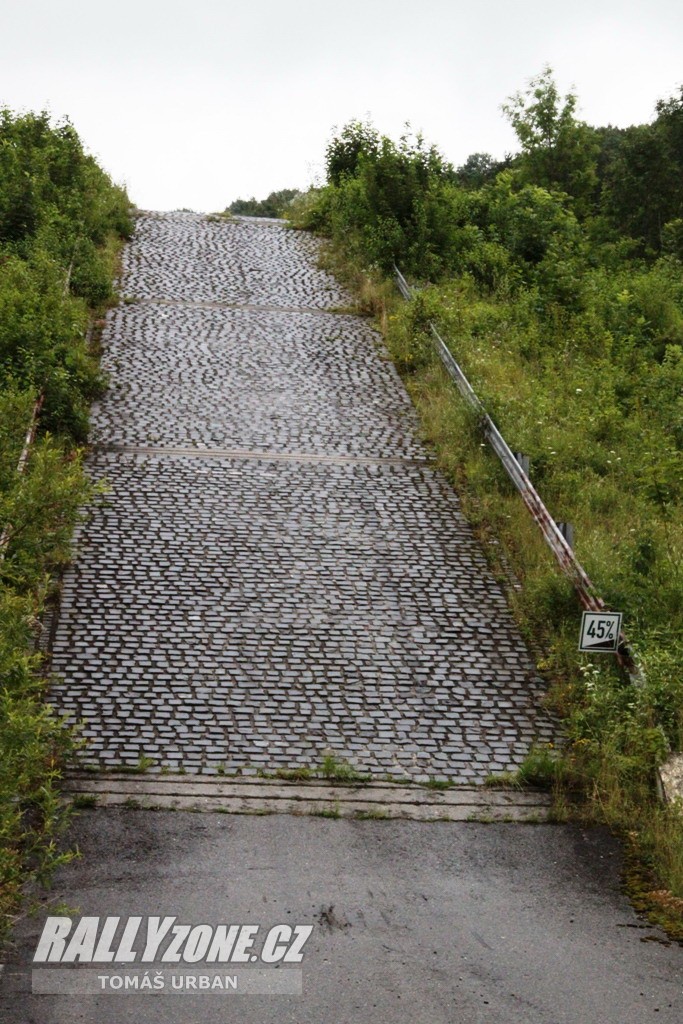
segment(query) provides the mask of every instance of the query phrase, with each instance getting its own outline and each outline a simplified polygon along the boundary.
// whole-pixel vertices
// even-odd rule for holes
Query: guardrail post
[[[517,461],[525,474],[528,478],[530,475],[530,458],[526,455],[521,452],[514,452],[514,456]]]
[[[566,522],[557,522],[558,529],[571,549],[574,550],[574,529],[573,524]]]

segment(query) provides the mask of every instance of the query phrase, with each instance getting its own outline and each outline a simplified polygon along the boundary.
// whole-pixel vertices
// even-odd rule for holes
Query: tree
[[[474,153],[469,156],[463,165],[459,166],[456,171],[457,180],[467,188],[478,189],[494,180],[497,174],[509,167],[511,163],[511,158],[507,157],[500,162],[487,153]]]
[[[683,218],[683,89],[680,95],[656,104],[657,118],[650,124],[632,126],[621,133],[619,143],[605,171],[604,207],[618,230],[642,241],[647,249],[657,254],[664,248],[671,251],[672,238],[676,235],[676,229],[667,225]],[[679,251],[677,242],[673,251]]]
[[[283,189],[271,193],[263,200],[258,200],[254,197],[247,199],[238,198],[227,207],[227,212],[237,215],[257,217],[276,218],[282,217],[283,213],[293,200],[301,194],[300,190],[294,189]]]
[[[335,136],[328,145],[326,151],[326,169],[328,182],[334,185],[339,185],[343,177],[355,175],[362,156],[376,157],[381,147],[381,139],[376,129],[369,122],[352,121],[343,127],[339,135]]]
[[[515,93],[502,108],[513,127],[522,147],[520,171],[526,181],[550,190],[561,190],[573,197],[577,214],[584,215],[589,213],[596,197],[597,181],[596,169],[599,146],[594,129],[576,118],[577,96],[571,92],[562,99],[554,81],[552,69],[547,66],[541,74],[530,80],[527,91]]]

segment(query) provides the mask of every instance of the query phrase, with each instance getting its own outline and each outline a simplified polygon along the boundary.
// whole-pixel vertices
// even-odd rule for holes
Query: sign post
[[[591,652],[596,651],[611,653],[617,652],[619,647],[622,617],[622,613],[610,612],[596,612],[584,611],[582,617],[579,650]]]

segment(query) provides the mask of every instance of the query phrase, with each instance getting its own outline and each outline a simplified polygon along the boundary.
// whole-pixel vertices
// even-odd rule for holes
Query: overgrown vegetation
[[[0,567],[0,941],[5,935],[27,880],[44,880],[65,855],[59,852],[58,837],[64,823],[56,786],[62,764],[76,741],[44,703],[43,659],[35,644],[39,621],[51,589],[54,572],[68,559],[72,529],[90,490],[83,474],[78,445],[86,436],[88,405],[101,384],[88,328],[94,314],[111,300],[118,240],[132,231],[129,200],[85,151],[70,123],[52,124],[46,113],[17,115],[0,109],[0,531],[8,525],[8,541]],[[16,470],[36,398],[44,395],[39,433],[22,476]]]
[[[299,190],[293,189],[283,189],[269,194],[264,200],[258,200],[254,197],[247,199],[238,199],[234,201],[226,208],[225,213],[236,215],[271,218],[280,218],[284,216],[294,202],[301,194]]]
[[[328,781],[340,783],[360,783],[369,781],[369,776],[359,772],[349,763],[344,758],[339,758],[331,752],[324,755],[320,770],[321,775]]]
[[[582,795],[581,813],[628,834],[657,888],[683,898],[683,837],[679,812],[656,802],[656,768],[670,752],[683,750],[683,542],[681,445],[683,425],[683,94],[657,104],[653,122],[625,129],[591,127],[576,117],[576,96],[560,97],[548,68],[503,107],[517,134],[522,152],[501,162],[477,153],[457,169],[423,139],[407,134],[395,144],[368,124],[349,123],[327,148],[327,184],[297,201],[294,223],[326,235],[332,243],[328,260],[352,282],[364,282],[363,304],[378,313],[393,357],[403,375],[443,469],[458,485],[469,517],[484,538],[496,536],[523,586],[510,597],[527,638],[544,653],[540,666],[551,682],[551,701],[564,718],[567,740],[563,753],[532,753],[526,775],[543,776],[574,802]],[[575,524],[577,554],[609,605],[624,613],[626,630],[645,668],[645,686],[634,689],[608,659],[577,654],[579,607],[527,514],[434,354],[427,325],[436,322],[513,449],[530,455],[532,478],[555,517]],[[410,304],[388,298],[387,278],[395,262],[422,287]]]

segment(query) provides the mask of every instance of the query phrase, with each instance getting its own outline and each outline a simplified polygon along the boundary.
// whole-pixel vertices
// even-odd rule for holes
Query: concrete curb
[[[103,774],[77,773],[65,779],[64,790],[66,798],[78,806],[127,806],[145,809],[165,809],[247,814],[286,813],[358,818],[402,818],[412,820],[547,822],[552,805],[547,793],[530,790],[491,789],[480,786],[457,786],[445,790],[377,783],[361,784],[336,784],[323,781],[289,782],[276,779],[225,780],[174,774],[146,777],[114,772]]]

